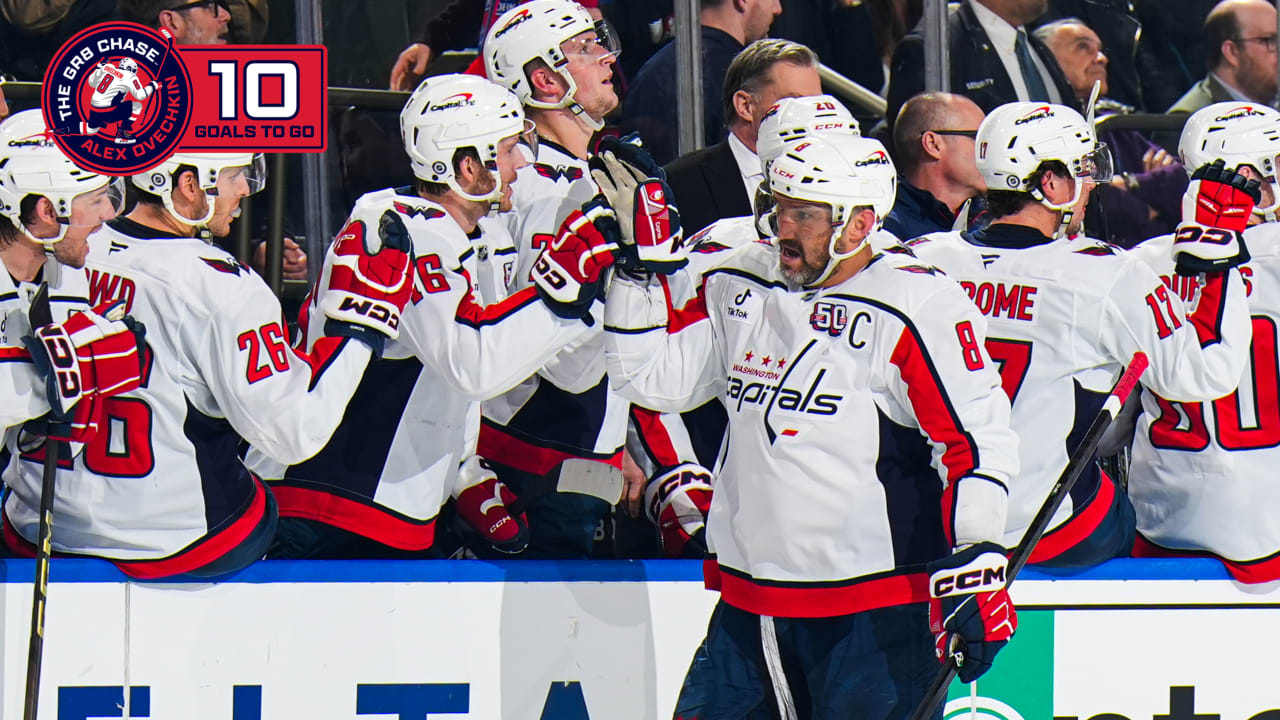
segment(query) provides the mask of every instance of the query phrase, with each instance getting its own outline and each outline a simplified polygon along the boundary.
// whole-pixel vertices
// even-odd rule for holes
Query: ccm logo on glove
[[[935,572],[931,577],[931,597],[940,598],[953,595],[995,591],[1004,587],[1006,583],[1006,565],[1000,561],[1004,557],[997,555],[993,557],[981,554],[971,562],[950,572]]]

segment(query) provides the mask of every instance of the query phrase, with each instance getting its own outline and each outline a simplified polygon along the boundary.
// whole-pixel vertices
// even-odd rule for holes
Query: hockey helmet
[[[756,149],[763,171],[767,177],[770,162],[780,154],[787,143],[807,136],[834,133],[860,135],[860,129],[856,121],[841,102],[831,95],[820,95],[785,98],[781,99],[767,110],[759,127]],[[766,176],[756,191],[753,206],[756,210],[758,219],[765,218],[773,206]],[[770,231],[767,225],[757,222],[757,230],[763,235],[768,236]]]
[[[1277,165],[1280,154],[1280,113],[1268,106],[1250,102],[1224,102],[1209,105],[1193,113],[1187,120],[1181,136],[1178,151],[1185,170],[1189,173],[1202,166],[1222,159],[1231,170],[1247,165],[1261,176],[1262,181],[1270,186],[1274,199],[1272,205],[1254,208],[1254,213],[1274,222],[1280,205],[1280,185],[1277,181]]]
[[[829,247],[830,258],[825,269],[813,284],[818,284],[828,278],[840,261],[858,253],[869,243],[871,232],[857,247],[842,253],[837,251],[837,245],[856,209],[869,206],[875,212],[877,229],[892,208],[896,197],[897,173],[884,147],[879,141],[850,134],[828,134],[805,137],[786,144],[780,154],[772,161],[767,178],[771,195],[780,195],[807,202],[824,204],[830,207],[832,232]],[[778,227],[776,207],[769,221],[770,228],[776,236]]]
[[[13,225],[33,240],[49,247],[62,240],[71,223],[73,201],[80,196],[104,187],[108,189],[107,195],[116,214],[124,207],[124,187],[122,179],[93,173],[77,166],[65,156],[49,134],[40,109],[33,109],[16,113],[0,124],[0,215],[10,220]],[[21,222],[21,201],[28,195],[44,196],[49,199],[62,226],[56,238],[34,238]]]
[[[119,69],[125,71],[136,73],[138,70],[138,66],[135,60],[125,56],[118,64]]]
[[[591,117],[575,99],[577,85],[567,67],[571,57],[561,45],[583,33],[594,32],[597,37],[582,46],[581,52],[602,59],[606,56],[617,56],[621,49],[617,34],[606,20],[597,21],[580,5],[572,0],[533,0],[516,6],[499,16],[490,28],[482,47],[482,53],[488,78],[513,92],[524,106],[543,109],[569,109],[593,130],[603,128],[603,121]],[[539,58],[567,84],[567,91],[559,101],[552,102],[536,100],[526,70],[527,64]]]
[[[132,182],[137,188],[160,197],[166,209],[182,222],[200,227],[206,226],[214,214],[214,198],[221,192],[229,192],[242,177],[247,184],[249,195],[258,192],[265,186],[267,175],[264,156],[260,153],[176,153],[152,170],[132,176]],[[173,205],[172,194],[176,174],[184,165],[193,168],[198,182],[208,199],[208,208],[203,218],[188,218],[177,211]]]
[[[1105,144],[1098,142],[1092,125],[1076,111],[1068,107],[1049,103],[1017,102],[999,106],[987,115],[976,133],[976,164],[989,190],[1028,192],[1045,207],[1063,214],[1059,229],[1059,235],[1070,222],[1073,209],[1083,190],[1084,182],[1076,182],[1073,197],[1066,203],[1055,204],[1045,198],[1038,187],[1031,187],[1030,178],[1044,162],[1060,161],[1076,179],[1107,183],[1114,175],[1110,153]]]
[[[413,92],[400,114],[401,137],[415,176],[423,181],[447,184],[453,191],[470,200],[495,202],[502,196],[503,184],[497,165],[499,143],[516,135],[530,147],[536,157],[537,138],[532,122],[528,121],[516,96],[494,83],[474,75],[450,74],[427,78]],[[496,181],[493,191],[483,196],[469,194],[458,184],[453,162],[455,151],[473,147]]]

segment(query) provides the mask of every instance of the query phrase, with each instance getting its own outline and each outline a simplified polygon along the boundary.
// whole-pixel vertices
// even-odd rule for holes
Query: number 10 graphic
[[[275,120],[292,118],[298,112],[298,69],[294,63],[278,61],[250,61],[243,64],[244,74],[245,97],[244,108],[246,118],[256,120]],[[237,107],[238,63],[229,61],[213,61],[208,64],[209,72],[219,77],[219,118],[223,120],[238,120]],[[281,103],[264,105],[262,101],[262,91],[263,77],[281,77]]]

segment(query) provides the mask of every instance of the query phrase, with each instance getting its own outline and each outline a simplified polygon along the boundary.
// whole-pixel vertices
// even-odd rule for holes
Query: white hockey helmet
[[[1089,179],[1100,183],[1109,182],[1114,174],[1110,154],[1105,144],[1097,142],[1093,126],[1075,110],[1065,106],[1047,103],[1017,102],[1001,105],[988,114],[978,129],[976,139],[976,164],[989,190],[1028,192],[1045,207],[1063,213],[1058,234],[1065,230],[1070,222],[1073,208],[1079,199],[1084,183],[1076,181],[1073,198],[1066,203],[1054,204],[1047,200],[1037,187],[1032,187],[1029,179],[1044,162],[1058,161],[1064,164],[1073,177],[1080,180]]]
[[[31,239],[49,247],[62,240],[70,224],[72,204],[76,197],[104,187],[108,187],[108,196],[117,213],[124,207],[124,187],[122,179],[93,173],[77,166],[63,154],[49,134],[41,110],[33,109],[15,113],[0,124],[0,214]],[[62,227],[58,235],[52,238],[35,238],[21,222],[21,202],[28,195],[43,196],[50,200]]]
[[[488,78],[513,92],[524,106],[543,109],[569,109],[594,131],[603,127],[603,121],[591,117],[575,99],[577,85],[568,69],[569,58],[562,48],[562,43],[586,32],[594,32],[603,55],[617,56],[620,52],[618,36],[606,20],[596,21],[583,7],[573,0],[531,0],[509,10],[498,17],[488,31],[481,50]],[[555,102],[535,100],[526,70],[527,64],[537,59],[541,60],[564,80],[568,88],[563,98]]]
[[[220,178],[225,182],[238,178],[240,170],[248,186],[250,195],[260,191],[265,185],[267,175],[264,156],[260,153],[241,152],[237,153],[175,153],[158,166],[146,172],[131,176],[132,182],[137,188],[160,197],[166,209],[182,222],[199,227],[207,226],[214,213],[214,198],[218,195]],[[184,165],[194,168],[197,181],[208,198],[208,208],[203,218],[188,218],[175,209],[172,199],[175,175]]]
[[[825,204],[831,208],[832,233],[829,246],[830,259],[825,269],[813,284],[818,284],[828,278],[840,261],[861,251],[892,208],[896,197],[897,173],[885,148],[879,141],[850,134],[811,135],[788,143],[771,163],[767,177],[771,194],[808,202]],[[876,226],[857,247],[842,253],[837,251],[837,245],[856,209],[870,206],[876,215]],[[776,219],[770,222],[775,235],[777,230]]]
[[[831,133],[840,133],[860,136],[860,129],[856,121],[841,102],[832,96],[821,95],[783,98],[768,109],[763,117],[758,131],[757,154],[760,159],[763,171],[767,174],[769,163],[780,154],[787,143],[807,136]]]
[[[138,70],[138,66],[135,60],[125,56],[118,64],[119,69],[122,70],[136,73]]]
[[[415,90],[400,113],[401,137],[415,176],[423,181],[446,184],[459,195],[470,200],[495,202],[502,196],[503,184],[497,165],[499,142],[517,135],[536,153],[537,137],[532,123],[525,118],[522,106],[514,94],[494,83],[474,75],[449,74],[426,78]],[[469,194],[458,184],[453,161],[456,150],[473,147],[495,180],[494,190],[485,195]]]
[[[1280,184],[1277,177],[1277,165],[1280,161],[1280,112],[1266,105],[1246,101],[1215,103],[1202,108],[1191,115],[1184,126],[1179,145],[1178,152],[1186,172],[1190,174],[1200,167],[1222,159],[1230,170],[1248,165],[1261,176],[1263,182],[1270,186],[1275,200],[1268,207],[1255,207],[1254,213],[1262,216],[1269,222],[1276,220],[1276,213],[1280,206]]]

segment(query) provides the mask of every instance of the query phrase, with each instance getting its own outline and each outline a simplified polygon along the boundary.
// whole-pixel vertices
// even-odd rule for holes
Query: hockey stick
[[[62,443],[46,436],[39,513],[38,538],[35,572],[33,580],[33,595],[25,694],[24,720],[36,720],[38,704],[43,651],[45,611],[47,598],[47,585],[50,565],[52,509],[58,460],[60,456]],[[29,316],[32,331],[52,323],[47,281],[41,285],[31,301]]]
[[[1104,434],[1124,405],[1149,363],[1147,356],[1139,351],[1133,357],[1090,426],[1080,444],[1071,455],[1067,464],[1018,545],[1011,554],[1008,563],[1006,587],[1011,585],[1031,555],[1055,514],[1080,475],[1092,458]],[[954,658],[949,658],[938,671],[923,700],[911,716],[911,720],[927,720],[940,705],[958,671],[958,666]]]
[[[579,458],[571,458],[565,460],[550,471],[526,487],[524,493],[508,510],[513,515],[521,513],[544,497],[553,493],[578,493],[601,499],[614,506],[620,499],[623,489],[623,480],[621,472],[613,466],[603,462]]]

